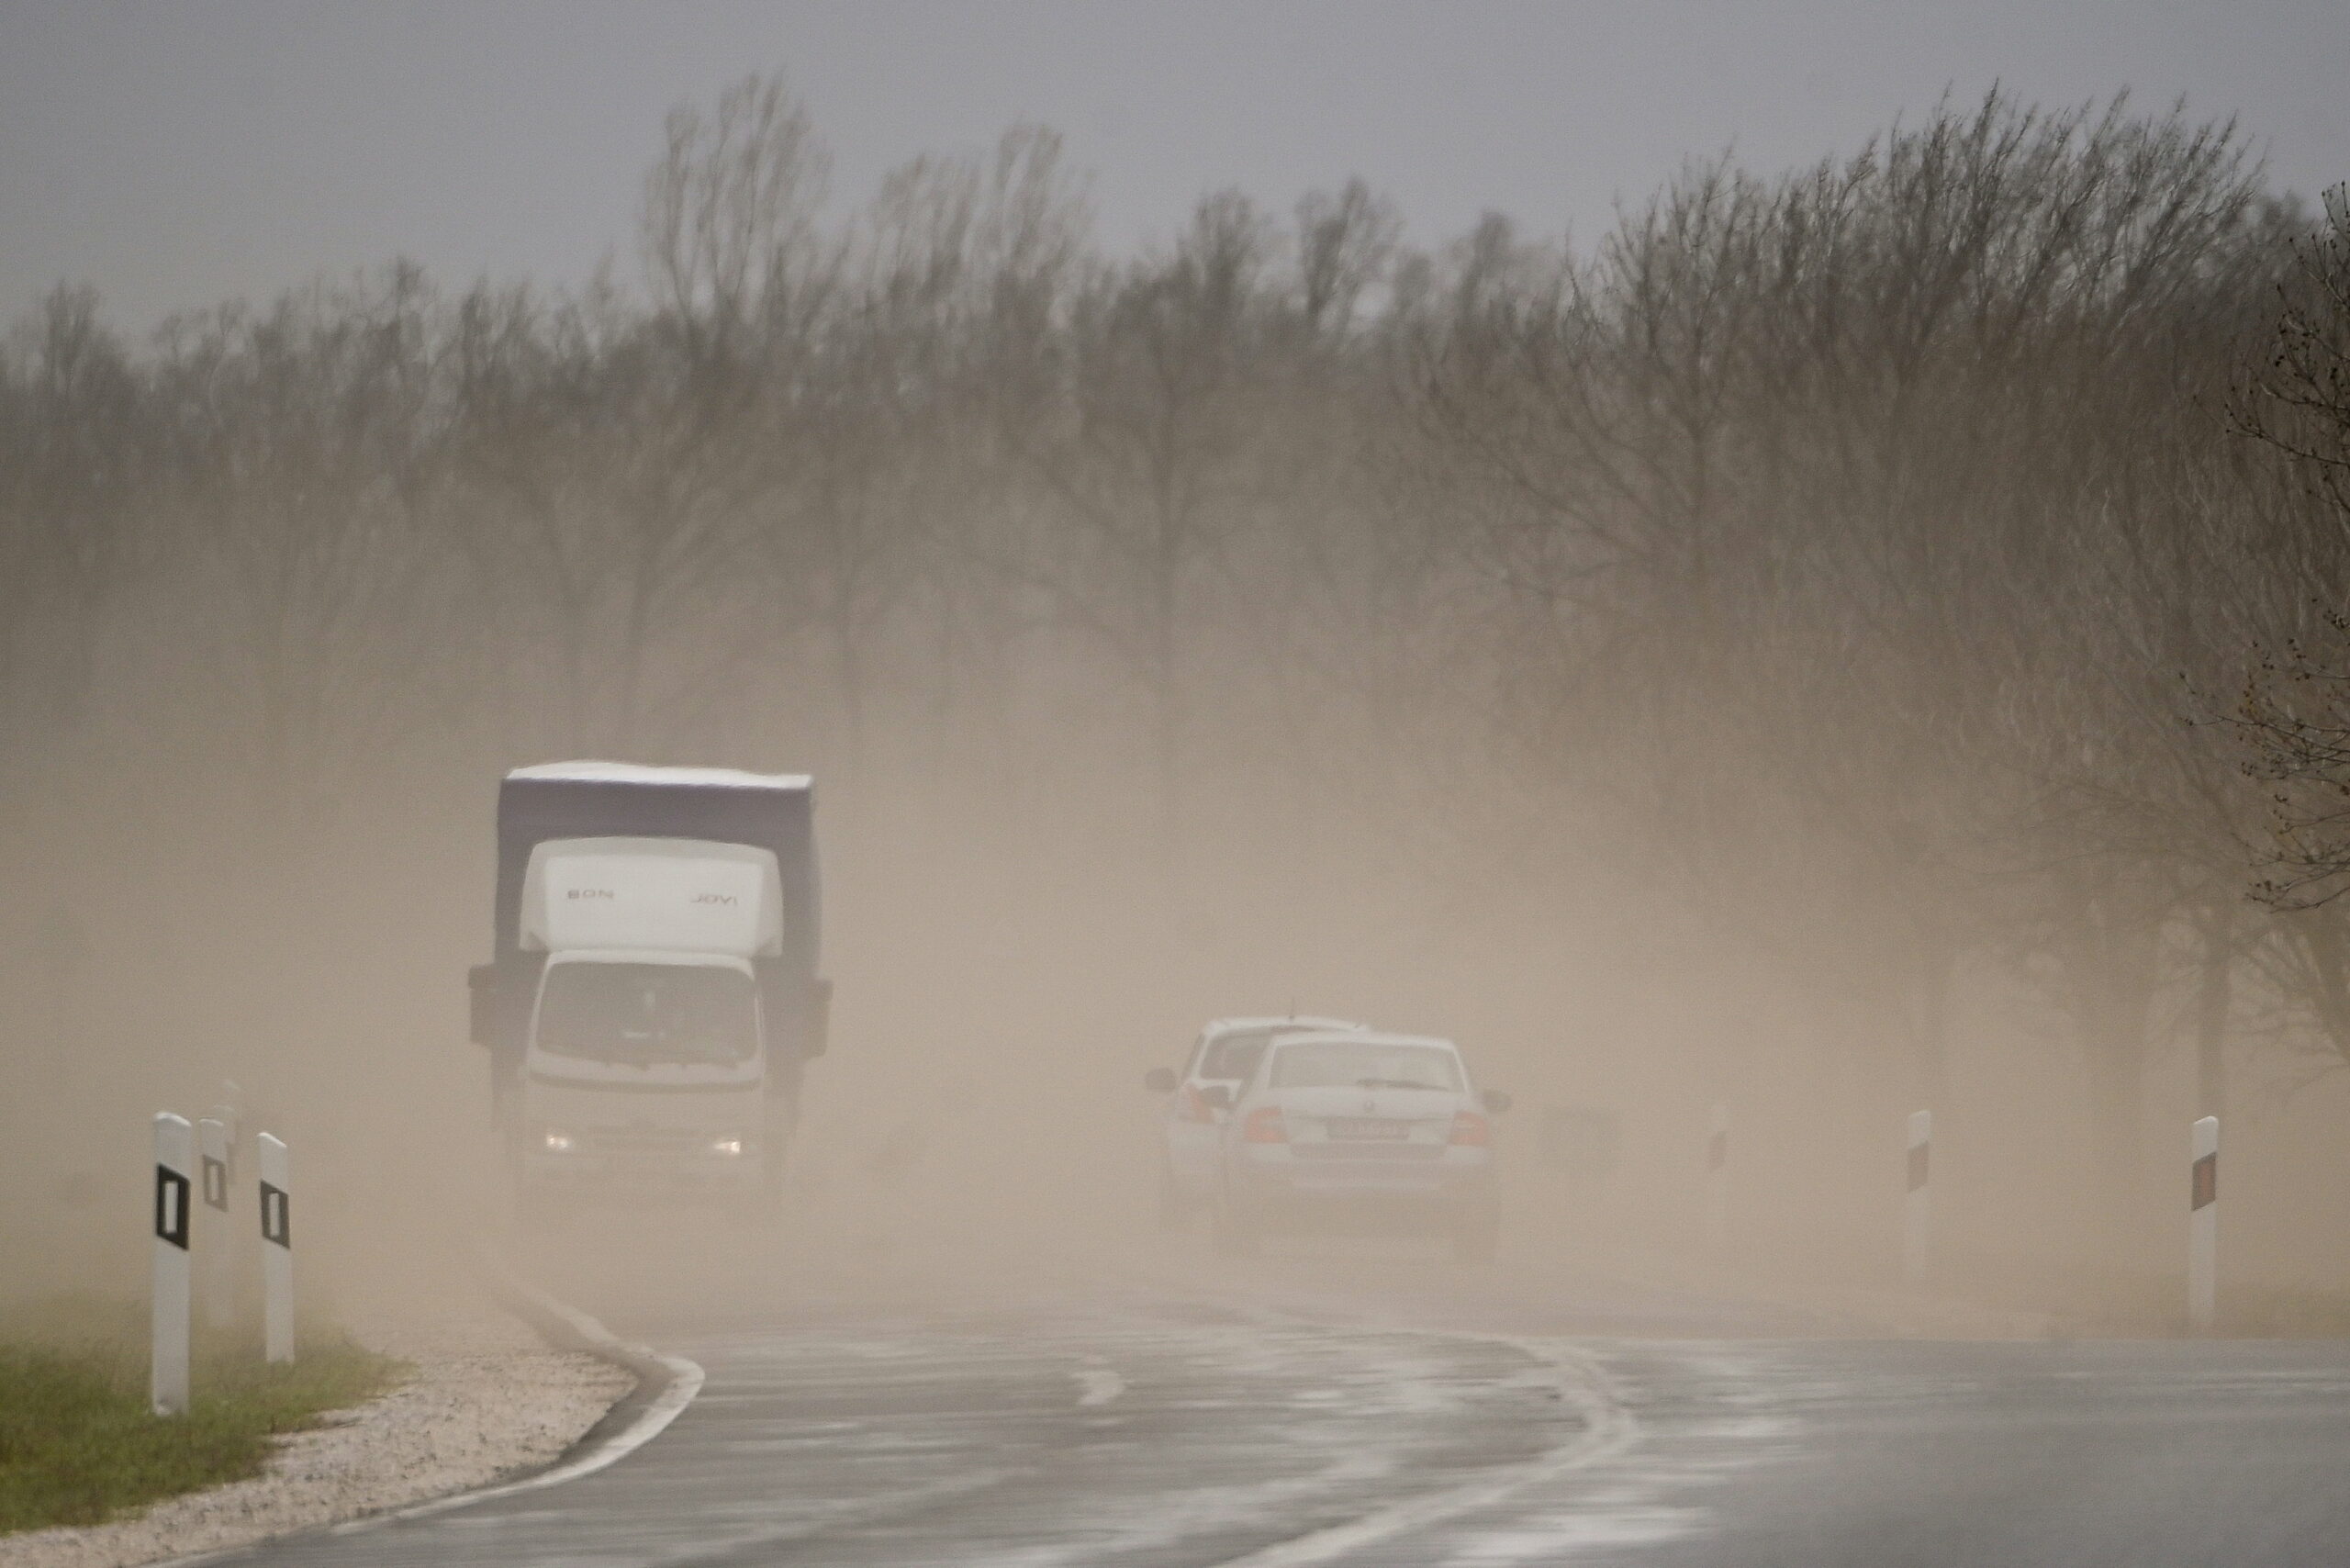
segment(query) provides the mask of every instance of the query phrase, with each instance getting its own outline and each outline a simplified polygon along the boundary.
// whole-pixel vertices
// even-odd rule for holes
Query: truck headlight
[[[568,1152],[575,1147],[575,1140],[569,1133],[548,1128],[542,1133],[542,1148],[546,1151],[558,1153]]]
[[[724,1136],[713,1138],[710,1145],[710,1151],[713,1154],[724,1157],[739,1157],[745,1151],[746,1140],[739,1136]]]

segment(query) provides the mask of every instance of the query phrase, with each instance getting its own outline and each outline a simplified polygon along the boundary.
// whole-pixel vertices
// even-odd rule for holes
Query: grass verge
[[[0,1321],[0,1534],[50,1527],[95,1525],[170,1496],[257,1475],[266,1464],[275,1436],[316,1425],[320,1415],[367,1401],[401,1381],[406,1367],[330,1332],[306,1332],[297,1361],[284,1367],[263,1363],[257,1344],[235,1335],[200,1342],[194,1369],[192,1409],[184,1417],[159,1419],[149,1411],[144,1310],[91,1302],[46,1303]]]

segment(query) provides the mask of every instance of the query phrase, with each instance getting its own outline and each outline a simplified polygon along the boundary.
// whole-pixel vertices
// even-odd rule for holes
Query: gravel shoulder
[[[382,1399],[325,1417],[327,1425],[285,1438],[263,1476],[166,1500],[141,1516],[87,1529],[58,1529],[0,1536],[0,1568],[120,1568],[248,1545],[276,1535],[341,1522],[483,1485],[544,1467],[588,1430],[634,1384],[632,1374],[590,1353],[552,1349],[532,1330],[484,1300],[470,1300],[434,1321],[352,1325],[355,1337],[371,1348],[410,1362],[415,1375]]]

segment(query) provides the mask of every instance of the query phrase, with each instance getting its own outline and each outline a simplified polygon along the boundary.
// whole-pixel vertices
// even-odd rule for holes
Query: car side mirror
[[[1483,1092],[1482,1098],[1483,1103],[1489,1112],[1498,1114],[1505,1113],[1510,1110],[1514,1103],[1513,1097],[1506,1092],[1490,1089]]]
[[[1217,1110],[1230,1110],[1234,1103],[1234,1092],[1230,1085],[1216,1083],[1203,1086],[1200,1092],[1203,1101],[1211,1107]]]
[[[1149,1070],[1143,1081],[1147,1091],[1155,1094],[1173,1093],[1178,1085],[1178,1076],[1172,1069],[1162,1067]]]

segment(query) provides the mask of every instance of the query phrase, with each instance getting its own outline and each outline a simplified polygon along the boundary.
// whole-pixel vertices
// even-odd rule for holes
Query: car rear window
[[[1210,1043],[1203,1056],[1197,1077],[1212,1080],[1245,1080],[1253,1075],[1271,1035],[1270,1030],[1235,1031],[1220,1036]]]
[[[1458,1060],[1450,1051],[1434,1047],[1343,1041],[1284,1044],[1272,1059],[1270,1082],[1276,1088],[1370,1087],[1416,1088],[1458,1092],[1461,1085]]]

